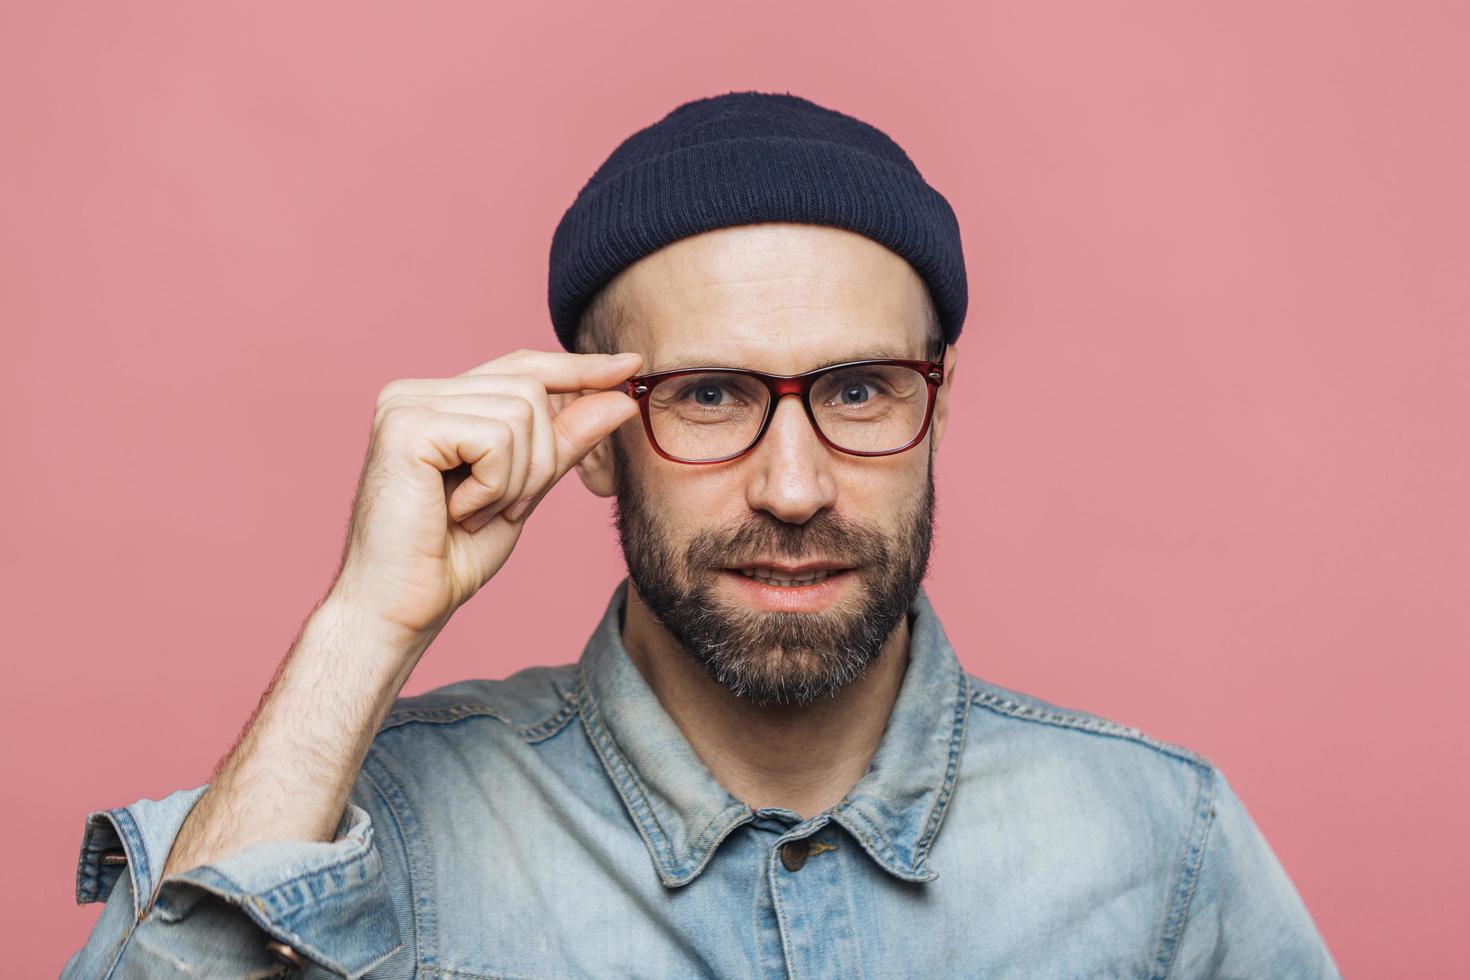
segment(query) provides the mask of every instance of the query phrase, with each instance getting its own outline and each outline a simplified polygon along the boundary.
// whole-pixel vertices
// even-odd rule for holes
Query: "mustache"
[[[880,532],[829,511],[823,511],[801,524],[784,522],[764,512],[755,513],[731,528],[702,532],[686,548],[686,560],[689,568],[732,567],[771,558],[825,559],[855,566],[867,563],[883,566],[887,563],[888,547]]]

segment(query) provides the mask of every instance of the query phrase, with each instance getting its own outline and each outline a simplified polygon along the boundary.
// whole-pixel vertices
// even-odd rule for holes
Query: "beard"
[[[880,653],[915,598],[928,568],[933,532],[934,491],[932,447],[923,489],[905,513],[894,514],[897,533],[892,536],[824,509],[802,524],[786,523],[762,510],[729,527],[701,531],[680,548],[633,475],[616,433],[611,438],[614,461],[617,531],[631,579],[651,613],[686,651],[705,667],[712,678],[734,695],[759,705],[801,705],[832,696],[864,674]],[[853,566],[848,575],[861,575],[861,599],[856,604],[841,602],[821,612],[759,611],[719,600],[713,587],[722,570],[782,557],[796,560],[822,558]]]

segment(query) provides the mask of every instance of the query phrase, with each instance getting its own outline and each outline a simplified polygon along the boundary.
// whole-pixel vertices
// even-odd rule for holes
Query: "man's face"
[[[940,403],[930,435],[907,453],[867,458],[842,454],[821,443],[797,397],[780,398],[763,439],[751,452],[731,462],[694,466],[659,458],[636,419],[613,436],[611,457],[621,543],[636,593],[675,639],[733,693],[758,703],[800,704],[834,693],[863,673],[907,611],[928,566],[933,504],[932,453],[946,414]],[[793,375],[836,362],[878,357],[926,359],[929,310],[923,282],[905,260],[868,238],[839,229],[812,225],[766,224],[723,229],[681,240],[626,268],[614,287],[625,314],[621,348],[644,354],[644,374],[679,367],[722,366]]]

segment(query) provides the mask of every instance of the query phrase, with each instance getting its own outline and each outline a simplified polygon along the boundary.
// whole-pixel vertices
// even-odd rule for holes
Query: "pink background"
[[[1206,753],[1231,779],[1294,879],[1344,971],[1353,976],[1450,976],[1470,971],[1463,834],[1470,788],[1465,729],[1470,389],[1466,7],[1457,3],[1149,2],[610,4],[94,4],[34,2],[0,12],[0,312],[3,316],[3,597],[8,675],[0,693],[6,858],[0,908],[8,976],[54,975],[97,916],[72,903],[74,861],[85,812],[201,783],[232,740],[336,564],[377,390],[393,377],[449,376],[516,346],[555,347],[545,307],[547,248],[556,219],[617,140],[690,98],[736,89],[789,90],[880,125],[902,144],[960,215],[973,291],[952,431],[940,459],[938,552],[930,590],[969,669],[990,680],[1112,717]],[[451,622],[408,690],[575,658],[621,569],[605,507],[569,479],[538,513],[509,566]]]

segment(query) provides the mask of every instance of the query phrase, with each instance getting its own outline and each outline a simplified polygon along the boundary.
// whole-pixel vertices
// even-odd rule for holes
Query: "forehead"
[[[612,285],[623,314],[623,348],[643,352],[647,372],[683,367],[725,365],[779,373],[798,373],[823,364],[864,357],[921,357],[930,320],[925,283],[906,260],[868,237],[829,226],[768,223],[720,229],[676,241],[624,269]]]

